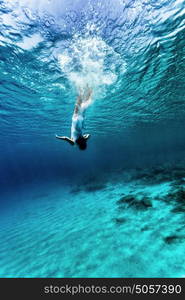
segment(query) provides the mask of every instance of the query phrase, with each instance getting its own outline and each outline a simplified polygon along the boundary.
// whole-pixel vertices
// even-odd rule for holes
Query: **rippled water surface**
[[[62,0],[14,0],[0,1],[0,119],[1,125],[0,154],[0,189],[1,227],[0,276],[11,277],[38,277],[60,276],[111,277],[145,277],[185,276],[185,267],[182,258],[184,249],[185,225],[183,219],[185,208],[185,167],[184,163],[185,145],[185,76],[185,0]],[[70,135],[71,120],[79,88],[83,89],[87,84],[93,89],[93,102],[86,112],[85,131],[91,134],[87,150],[83,151],[55,139],[55,134]],[[49,260],[53,263],[48,267]]]

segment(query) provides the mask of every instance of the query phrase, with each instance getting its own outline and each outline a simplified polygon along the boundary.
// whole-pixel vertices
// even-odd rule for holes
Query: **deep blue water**
[[[105,0],[72,0],[46,0],[34,1],[21,0],[13,1],[0,1],[0,118],[1,122],[0,157],[0,277],[184,277],[185,271],[184,251],[185,233],[184,215],[185,211],[185,104],[184,98],[185,88],[185,0],[179,0]],[[83,88],[88,84],[93,90],[93,103],[86,111],[85,132],[91,134],[87,150],[83,151],[55,138],[55,134],[70,135],[71,121],[79,86]]]

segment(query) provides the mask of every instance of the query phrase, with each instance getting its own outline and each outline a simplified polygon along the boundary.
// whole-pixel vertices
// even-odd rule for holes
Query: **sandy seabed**
[[[90,176],[73,186],[60,184],[25,186],[21,193],[10,194],[8,201],[15,203],[2,211],[0,221],[0,277],[146,277],[185,277],[185,258],[184,254],[185,244],[185,168],[181,165],[175,166],[164,166],[147,169],[137,169],[126,171],[120,169],[108,175],[96,177]]]

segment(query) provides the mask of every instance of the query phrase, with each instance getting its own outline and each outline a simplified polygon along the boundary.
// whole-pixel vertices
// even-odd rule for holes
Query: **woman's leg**
[[[87,89],[83,94],[81,89],[79,89],[79,94],[77,98],[74,111],[74,115],[77,115],[79,113],[79,109],[82,109],[83,113],[85,111],[87,107],[91,104],[92,99],[91,98],[92,92],[92,88],[91,90],[87,84]]]
[[[81,109],[82,107],[83,112],[87,109],[90,104],[91,106],[92,100],[92,96],[91,98],[92,94],[92,89],[87,85],[86,93],[84,93],[84,95],[83,100],[81,104]]]
[[[92,89],[88,87],[90,86],[87,85],[87,89],[84,103],[85,101],[89,101],[90,97],[91,99],[92,93]]]
[[[74,115],[77,114],[78,114],[79,110],[81,107],[81,105],[83,101],[82,92],[80,88],[79,91],[79,95],[78,96],[75,104]]]

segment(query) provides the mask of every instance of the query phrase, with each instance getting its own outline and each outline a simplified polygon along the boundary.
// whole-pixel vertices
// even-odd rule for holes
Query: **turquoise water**
[[[145,0],[73,1],[46,0],[38,1],[7,1],[0,1],[0,114],[1,118],[0,161],[0,277],[185,277],[184,251],[185,243],[185,225],[184,221],[185,205],[185,151],[184,56],[185,49],[184,28],[185,1],[180,0],[169,0],[149,1]],[[87,149],[83,151],[55,138],[55,134],[70,135],[71,120],[79,87],[83,88],[88,84],[93,90],[93,102],[87,109],[85,121],[85,133],[91,134]]]

